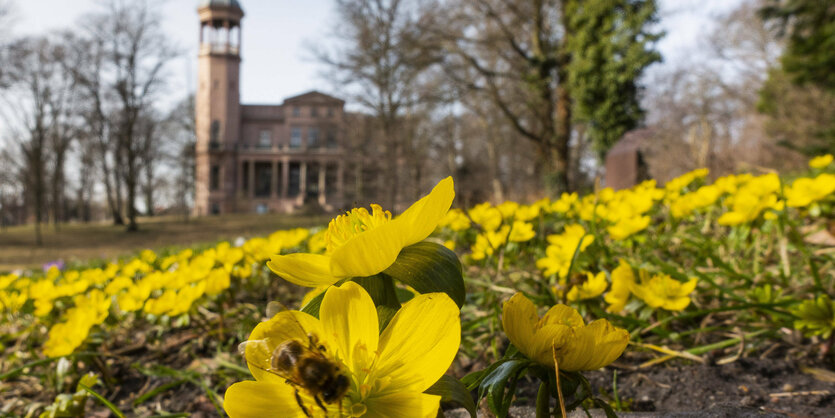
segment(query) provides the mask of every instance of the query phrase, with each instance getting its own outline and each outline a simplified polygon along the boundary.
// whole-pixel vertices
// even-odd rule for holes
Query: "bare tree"
[[[105,86],[112,99],[112,117],[116,118],[112,127],[115,143],[114,166],[118,171],[124,183],[126,195],[127,231],[138,230],[136,204],[141,178],[141,158],[143,147],[139,125],[143,117],[153,106],[153,101],[165,81],[164,66],[177,54],[163,34],[159,16],[147,1],[129,2],[122,0],[112,0],[107,5],[107,11],[88,17],[91,34],[96,43],[104,47],[103,63],[107,80]],[[120,183],[116,182],[117,194]]]
[[[19,167],[21,181],[25,184],[29,205],[35,221],[35,237],[37,245],[42,245],[41,225],[47,212],[48,174],[47,164],[53,163],[52,179],[53,205],[59,205],[55,196],[63,192],[63,164],[66,148],[72,138],[70,122],[70,101],[72,85],[66,81],[61,63],[63,51],[61,45],[46,38],[28,38],[15,42],[10,48],[9,75],[15,99],[6,103],[6,119],[19,146],[23,162]]]
[[[382,132],[385,150],[385,167],[387,206],[395,208],[401,196],[400,187],[403,179],[399,169],[408,144],[411,140],[405,129],[405,116],[411,112],[417,104],[425,102],[429,99],[422,94],[431,92],[420,88],[422,74],[438,59],[436,50],[426,41],[418,23],[422,16],[421,2],[404,0],[337,0],[336,4],[340,25],[334,37],[342,41],[331,51],[317,49],[316,57],[331,69],[332,79],[344,88],[348,96],[376,118]]]

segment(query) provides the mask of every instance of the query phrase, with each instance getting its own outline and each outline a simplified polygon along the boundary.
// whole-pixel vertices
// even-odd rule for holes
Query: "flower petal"
[[[370,364],[370,356],[377,351],[379,336],[378,318],[376,308],[369,294],[359,284],[352,282],[346,282],[340,287],[331,286],[325,295],[320,308],[320,320],[324,334],[323,338],[334,343],[337,354],[352,371],[356,371]]]
[[[245,355],[250,372],[259,381],[285,384],[285,379],[270,371],[273,351],[284,341],[294,339],[307,344],[309,333],[321,337],[323,333],[319,320],[306,313],[295,311],[283,311],[275,315],[272,319],[260,323],[254,328],[245,345]]]
[[[404,247],[425,240],[434,230],[439,222],[447,213],[454,199],[454,185],[452,177],[447,177],[439,182],[430,193],[413,204],[393,221],[401,230],[404,235]]]
[[[433,418],[437,416],[441,396],[409,391],[399,391],[397,392],[391,392],[379,397],[371,397],[364,401],[369,411],[363,417],[373,418],[400,417],[416,417]]]
[[[563,304],[557,304],[550,308],[542,318],[538,321],[537,328],[547,325],[556,325],[554,324],[565,325],[571,327],[582,326],[584,325],[584,321],[582,317],[575,309]]]
[[[286,280],[295,284],[308,287],[316,287],[322,285],[329,285],[334,283],[339,280],[330,273],[330,257],[324,255],[303,253],[295,253],[286,255],[276,255],[272,257],[270,261],[265,264],[275,273]]]
[[[403,305],[385,329],[380,338],[380,356],[376,372],[377,376],[385,376],[392,379],[392,384],[407,390],[424,391],[436,382],[448,369],[458,351],[461,335],[460,326],[459,309],[449,296],[443,293],[430,293],[417,296]]]
[[[559,369],[567,371],[576,371],[595,370],[609,364],[620,356],[628,343],[629,335],[627,331],[615,327],[605,319],[599,319],[584,327],[578,327],[572,328],[573,336],[569,338],[565,345],[557,348],[557,354],[559,361]]]
[[[365,277],[374,275],[381,272],[393,264],[404,245],[404,237],[398,229],[398,225],[392,221],[354,236],[332,252],[330,259],[330,271],[333,276],[341,278],[348,277]]]
[[[512,344],[529,357],[533,357],[533,350],[527,351],[533,347],[535,327],[539,319],[534,304],[520,292],[510,298],[503,306],[502,323],[505,333]]]
[[[305,417],[295,398],[293,386],[287,384],[283,382],[277,383],[268,383],[252,381],[243,381],[232,384],[227,390],[224,397],[223,408],[231,418],[248,417],[258,418],[262,417],[275,416],[277,411],[281,411],[281,417]]]
[[[539,363],[553,368],[553,361],[552,346],[563,347],[573,336],[572,328],[565,325],[557,324],[548,324],[537,330],[529,350],[532,353],[529,355],[523,351],[530,359]]]

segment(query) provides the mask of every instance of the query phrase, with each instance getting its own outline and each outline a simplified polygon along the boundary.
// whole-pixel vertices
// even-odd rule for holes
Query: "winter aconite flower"
[[[327,246],[326,254],[297,253],[286,255],[274,255],[267,264],[272,271],[290,282],[304,286],[313,287],[325,284],[333,284],[342,278],[351,277],[364,277],[378,274],[393,264],[402,249],[425,239],[431,234],[449,209],[454,197],[454,187],[452,178],[448,177],[436,185],[430,194],[420,199],[395,219],[391,219],[391,213],[382,209],[379,205],[372,205],[371,213],[364,208],[354,209],[332,220],[329,224],[325,239]]]
[[[614,326],[605,319],[599,319],[586,325],[581,315],[574,309],[562,304],[554,305],[541,319],[537,314],[535,305],[521,293],[517,293],[504,304],[502,321],[505,332],[511,343],[530,359],[545,366],[554,367],[554,355],[556,355],[559,369],[565,371],[595,370],[610,364],[621,355],[628,343],[629,333],[625,330]]]
[[[249,368],[256,380],[235,383],[226,390],[224,408],[231,417],[303,417],[304,413],[296,398],[297,391],[302,404],[313,416],[374,417],[436,417],[441,397],[423,393],[445,373],[456,355],[460,341],[460,320],[457,305],[444,293],[419,294],[403,306],[379,336],[377,311],[371,298],[363,288],[350,281],[339,287],[329,287],[321,305],[320,319],[298,311],[284,311],[255,327],[245,348]],[[347,391],[340,397],[328,403],[321,402],[328,412],[323,411],[309,391],[297,384],[288,384],[287,379],[271,368],[275,349],[289,340],[295,340],[307,347],[310,341],[317,341],[316,349],[338,368],[338,373],[348,378]]]
[[[833,162],[833,159],[835,159],[832,154],[826,154],[824,155],[818,156],[811,159],[808,164],[810,168],[822,168],[826,167]]]
[[[612,282],[610,290],[603,298],[609,305],[606,310],[611,313],[620,313],[625,307],[630,295],[630,287],[632,287],[635,281],[634,273],[630,265],[625,260],[621,259],[618,266],[611,272]]]
[[[581,300],[594,298],[602,294],[606,289],[608,284],[606,280],[605,272],[599,272],[596,276],[590,272],[586,272],[587,280],[581,284],[573,286],[566,295],[567,300],[570,302]]]
[[[689,305],[691,301],[689,296],[694,290],[697,284],[697,278],[692,278],[688,281],[683,283],[665,274],[659,274],[646,281],[642,281],[640,284],[632,283],[630,291],[652,308],[661,308],[671,311],[682,311]]]

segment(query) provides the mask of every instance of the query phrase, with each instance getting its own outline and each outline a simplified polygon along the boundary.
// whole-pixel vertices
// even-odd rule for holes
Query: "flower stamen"
[[[390,221],[392,216],[390,211],[384,211],[380,205],[376,204],[371,204],[371,214],[366,208],[355,208],[350,211],[331,220],[324,238],[326,245],[327,252],[330,253],[337,248],[345,244],[348,240],[361,233],[375,228]]]

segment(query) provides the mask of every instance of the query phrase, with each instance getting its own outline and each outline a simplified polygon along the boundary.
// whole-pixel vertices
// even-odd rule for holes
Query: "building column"
[[[324,206],[326,202],[326,192],[325,194],[326,181],[327,163],[322,161],[319,162],[318,181],[318,201],[320,205]]]
[[[299,188],[302,201],[304,201],[306,194],[307,172],[307,162],[300,162],[300,183]]]
[[[288,198],[289,178],[289,158],[283,158],[281,169],[282,169],[282,189],[281,198]]]
[[[230,51],[231,45],[231,34],[230,29],[229,20],[225,20],[224,23],[224,27],[226,35],[226,41],[224,47],[224,52],[228,53],[232,52]]]
[[[248,170],[249,168],[248,181],[248,196],[251,200],[255,195],[255,166],[256,160],[250,160]]]
[[[278,176],[279,164],[277,160],[272,161],[271,173],[270,196],[272,200],[278,197],[277,189],[278,187]]]

